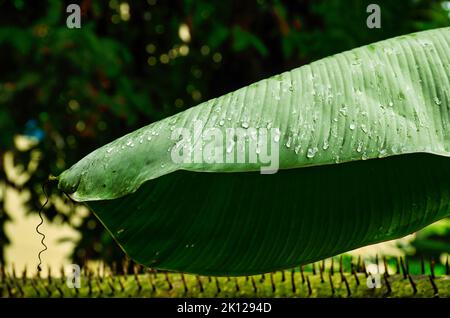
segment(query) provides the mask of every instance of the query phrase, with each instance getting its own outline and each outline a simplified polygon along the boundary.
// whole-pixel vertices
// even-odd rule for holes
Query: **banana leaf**
[[[397,37],[334,55],[242,88],[136,130],[92,152],[58,177],[58,187],[73,199],[88,205],[129,257],[142,264],[153,268],[211,275],[251,275],[305,264],[370,244],[402,237],[450,214],[450,28],[442,28]],[[229,132],[238,132],[245,135],[240,139]]]

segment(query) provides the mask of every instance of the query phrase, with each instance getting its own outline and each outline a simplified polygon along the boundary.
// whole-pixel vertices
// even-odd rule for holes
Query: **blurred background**
[[[33,272],[37,263],[37,254],[41,248],[40,237],[34,230],[39,221],[37,212],[45,200],[41,186],[50,174],[57,175],[96,148],[140,127],[256,81],[308,63],[326,56],[376,41],[411,32],[450,25],[450,1],[414,0],[394,1],[318,0],[280,1],[275,0],[239,1],[182,0],[176,1],[147,0],[73,1],[50,0],[46,1],[0,0],[0,262],[21,269],[27,265]],[[56,267],[75,262],[100,261],[111,263],[123,259],[124,255],[96,218],[84,206],[75,204],[53,188],[49,189],[50,200],[43,213],[45,220],[43,228],[49,250],[43,254],[44,264]],[[444,263],[450,252],[450,219],[444,219],[406,238],[361,249],[355,252],[371,258],[377,253],[395,256],[406,255],[413,262],[424,256]],[[71,3],[79,3],[82,12],[80,29],[67,29],[66,24],[66,7]],[[381,6],[381,29],[368,29],[366,8],[371,2]]]

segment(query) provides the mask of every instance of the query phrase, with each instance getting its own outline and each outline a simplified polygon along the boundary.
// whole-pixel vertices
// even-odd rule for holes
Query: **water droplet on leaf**
[[[381,158],[386,157],[387,153],[387,150],[385,149],[381,149],[379,152],[379,153],[378,157]]]
[[[316,147],[312,147],[314,148],[308,148],[307,155],[308,158],[313,158],[316,154],[318,150],[318,148]]]

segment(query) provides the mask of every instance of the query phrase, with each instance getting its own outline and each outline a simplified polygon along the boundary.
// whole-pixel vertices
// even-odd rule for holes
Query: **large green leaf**
[[[450,214],[450,112],[449,108],[450,42],[450,27],[390,39],[333,56],[251,85],[135,131],[89,154],[59,177],[59,187],[74,199],[88,204],[127,253],[138,262],[152,267],[207,274],[228,275],[254,274],[306,263],[375,242],[401,237]],[[201,133],[212,127],[226,135],[226,128],[239,128],[248,134],[247,143],[254,138],[252,129],[277,128],[279,133],[270,131],[269,151],[279,151],[279,171],[273,175],[260,174],[261,162],[223,163],[204,163],[208,156],[197,162],[173,162],[173,152],[180,145],[174,134],[180,127],[195,133],[200,124]],[[257,156],[259,152],[249,146],[235,145],[234,141],[216,138],[210,141],[193,141],[194,147],[210,148],[226,157],[229,152]]]

